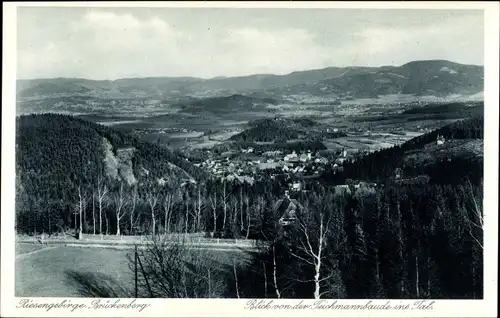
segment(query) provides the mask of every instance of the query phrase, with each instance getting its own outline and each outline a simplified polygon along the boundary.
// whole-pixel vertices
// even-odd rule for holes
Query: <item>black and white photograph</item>
[[[485,9],[326,8],[216,7],[101,6],[91,2],[85,5],[26,5],[16,7],[15,46],[14,104],[1,106],[11,108],[13,133],[11,190],[14,210],[2,211],[14,215],[13,294],[17,298],[190,299],[301,300],[422,300],[421,304],[442,300],[485,300],[485,267],[485,216],[499,211],[484,209],[486,179],[498,180],[498,157],[487,158],[484,144],[489,108],[498,108],[498,104],[485,103]],[[490,173],[484,162],[497,165]],[[498,145],[498,125],[493,141]]]

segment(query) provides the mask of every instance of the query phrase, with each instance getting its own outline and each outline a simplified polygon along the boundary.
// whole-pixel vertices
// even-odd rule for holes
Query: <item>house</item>
[[[303,184],[299,182],[296,182],[289,184],[289,187],[291,191],[301,191],[303,188]]]
[[[445,140],[444,136],[440,135],[437,136],[436,144],[438,145],[442,145],[444,144],[446,140]]]
[[[314,161],[315,163],[324,164],[328,164],[328,160],[326,158],[320,157],[318,159],[317,157]]]
[[[402,169],[398,167],[398,168],[395,169],[395,179],[399,179],[402,178],[403,174],[403,173]]]
[[[282,151],[276,150],[278,151],[268,151],[264,152],[264,154],[265,156],[274,157],[282,154]]]
[[[350,185],[345,184],[343,185],[339,185],[335,186],[335,194],[336,196],[340,196],[346,194],[351,194],[351,190],[349,186]]]
[[[311,155],[309,154],[301,154],[299,158],[300,161],[302,162],[306,162],[311,159]]]
[[[290,161],[298,159],[298,156],[296,152],[294,151],[290,154],[285,155],[284,160],[285,161]]]
[[[336,164],[341,165],[344,163],[346,159],[344,158],[337,158],[335,161]]]
[[[297,214],[304,208],[296,199],[291,199],[287,191],[285,191],[285,198],[278,200],[274,206],[274,210],[276,215],[281,215],[279,221],[279,225],[283,227],[289,226],[294,224],[297,220]]]

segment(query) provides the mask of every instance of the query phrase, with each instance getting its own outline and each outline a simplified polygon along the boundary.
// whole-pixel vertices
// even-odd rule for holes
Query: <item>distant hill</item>
[[[375,97],[390,94],[409,94],[443,96],[454,94],[472,95],[483,91],[484,81],[483,77],[484,71],[482,66],[466,65],[440,60],[431,60],[429,61],[414,61],[398,67],[389,66],[377,68],[344,68],[339,76],[321,80],[312,84],[303,84],[275,90],[279,92],[298,93],[306,93],[314,95],[331,94],[361,98]]]
[[[230,113],[240,111],[238,110],[246,111],[262,109],[271,104],[276,105],[278,101],[271,98],[263,98],[246,96],[239,94],[234,94],[234,95],[200,99],[176,104],[172,107],[177,107],[181,109],[181,112],[192,113],[208,112],[217,114],[222,113]]]
[[[459,114],[474,111],[484,112],[484,105],[483,101],[478,103],[453,103],[433,104],[429,104],[422,107],[417,107],[406,110],[401,114],[405,115],[426,114],[439,114],[452,113]]]
[[[106,179],[110,185],[121,183],[146,189],[149,185],[161,183],[163,179],[173,183],[188,179],[200,180],[206,178],[206,174],[182,157],[164,148],[141,141],[133,137],[106,127],[66,115],[44,114],[17,117],[16,154],[16,170],[18,185],[26,195],[49,202],[68,201],[73,200],[77,186],[94,188],[99,178]]]
[[[282,121],[276,121],[272,119],[267,119],[252,124],[252,127],[238,134],[231,137],[230,139],[234,141],[253,142],[265,142],[286,141],[292,139],[298,139],[299,133],[295,128],[284,125]]]
[[[234,141],[251,142],[284,142],[290,140],[299,138],[302,139],[308,137],[319,137],[320,135],[310,129],[320,126],[317,122],[306,118],[285,118],[277,117],[273,119],[261,119],[248,122],[250,127],[242,132],[231,137],[230,140]]]
[[[98,81],[82,79],[57,78],[51,79],[17,80],[17,93],[19,97],[46,97],[56,94],[88,94],[99,97],[120,98],[140,97],[161,98],[209,92],[213,95],[247,94],[251,91],[267,91],[276,96],[303,93],[316,95],[333,94],[357,97],[368,97],[396,93],[424,95],[475,94],[483,91],[483,66],[465,65],[442,60],[431,60],[429,61],[414,61],[401,66],[363,67],[330,67],[316,70],[300,71],[284,75],[263,74],[235,77],[218,77],[210,79],[187,77],[130,78],[111,81]]]

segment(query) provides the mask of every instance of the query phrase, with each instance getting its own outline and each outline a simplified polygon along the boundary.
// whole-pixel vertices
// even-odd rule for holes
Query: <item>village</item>
[[[301,152],[292,151],[288,153],[280,150],[257,152],[254,148],[250,147],[237,151],[227,152],[217,155],[207,151],[208,158],[200,163],[195,163],[195,165],[208,171],[219,178],[225,178],[230,180],[237,179],[243,182],[253,183],[255,179],[268,178],[273,179],[277,176],[284,175],[289,176],[312,177],[317,176],[328,168],[332,168],[334,172],[341,169],[344,162],[353,156],[349,154],[347,150],[343,149],[337,152],[335,160],[328,159],[318,153],[309,150]],[[301,190],[301,185],[298,183],[293,183],[292,190]]]

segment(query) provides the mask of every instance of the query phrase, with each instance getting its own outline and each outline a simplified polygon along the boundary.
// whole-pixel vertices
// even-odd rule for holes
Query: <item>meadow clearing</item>
[[[115,297],[119,298],[133,297],[134,283],[134,275],[133,266],[129,258],[134,256],[134,248],[89,245],[89,246],[79,246],[67,244],[50,244],[43,247],[39,244],[17,242],[16,247],[15,276],[15,297]],[[203,248],[204,252],[208,252],[213,261],[224,263],[241,262],[245,260],[245,253],[242,249],[226,248]]]

